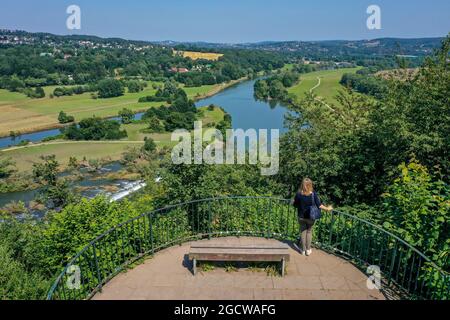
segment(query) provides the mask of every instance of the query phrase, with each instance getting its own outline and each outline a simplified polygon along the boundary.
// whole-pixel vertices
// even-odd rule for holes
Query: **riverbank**
[[[225,90],[242,82],[247,81],[249,80],[247,76],[236,80],[232,80],[227,83],[218,85],[218,88],[216,88],[205,94],[194,97],[193,101],[197,102],[197,101],[209,98]]]
[[[0,111],[2,111],[5,119],[10,120],[4,129],[0,122],[0,139],[11,138],[11,132],[16,132],[21,136],[28,135],[51,130],[58,130],[72,124],[62,124],[58,123],[56,117],[54,120],[50,114],[38,114],[34,111],[30,113],[30,104],[34,102],[39,105],[47,100],[53,104],[57,102],[61,101],[61,109],[67,113],[77,117],[76,122],[83,118],[78,113],[85,114],[87,110],[68,110],[67,103],[71,101],[74,105],[78,105],[80,101],[76,101],[76,97],[63,97],[50,99],[46,98],[42,99],[31,99],[18,102],[24,104],[26,110],[22,110],[18,104],[0,104]],[[124,96],[115,98],[94,100],[89,102],[96,105],[92,112],[91,116],[95,115],[103,119],[107,119],[116,118],[119,110],[118,107],[124,107],[131,108],[134,114],[140,114],[152,107],[158,107],[166,103],[160,102],[155,102],[145,103],[145,108],[142,103],[137,102],[139,97],[143,96],[145,92],[141,92],[140,95],[132,94],[125,94]],[[226,83],[215,85],[188,88],[183,87],[187,92],[189,97],[195,101],[201,100],[215,95],[226,89],[248,79],[244,76],[243,78]],[[112,104],[106,105],[97,106],[99,100],[103,100]],[[117,113],[112,113],[104,114],[107,109],[117,109]],[[145,95],[151,95],[156,92],[146,91]],[[115,99],[123,101],[119,103],[114,103]],[[20,118],[16,118],[18,113]],[[29,123],[25,126],[24,122]]]
[[[114,161],[121,160],[125,152],[143,146],[145,137],[152,138],[159,148],[172,145],[171,136],[170,132],[158,133],[148,133],[144,130],[149,126],[145,122],[139,121],[128,124],[122,124],[120,128],[127,131],[128,135],[127,139],[119,140],[84,141],[57,140],[33,143],[23,146],[15,146],[4,149],[0,149],[0,154],[10,158],[15,162],[16,168],[19,172],[28,172],[32,170],[33,163],[39,162],[42,155],[55,155],[62,168],[67,168],[71,158],[76,158],[79,160],[85,159],[93,161]],[[219,108],[210,111],[207,106],[200,108],[202,115],[200,118],[205,124],[212,123],[219,123],[225,116],[224,112]]]

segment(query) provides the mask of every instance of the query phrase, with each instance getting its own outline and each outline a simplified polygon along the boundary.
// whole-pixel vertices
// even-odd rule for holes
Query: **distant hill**
[[[29,40],[22,43],[47,41],[45,42],[62,43],[84,41],[88,41],[103,44],[107,43],[118,45],[157,45],[182,49],[186,50],[191,49],[202,48],[211,50],[228,49],[254,49],[268,51],[291,53],[312,57],[324,57],[331,58],[334,56],[393,56],[398,55],[412,58],[430,55],[434,49],[438,48],[444,37],[432,38],[402,39],[403,38],[384,38],[368,40],[339,40],[317,41],[267,41],[255,43],[221,43],[199,42],[155,41],[149,41],[127,40],[119,38],[103,38],[95,36],[83,35],[57,35],[46,33],[33,33],[22,31],[0,30],[0,40],[13,37],[17,37]]]

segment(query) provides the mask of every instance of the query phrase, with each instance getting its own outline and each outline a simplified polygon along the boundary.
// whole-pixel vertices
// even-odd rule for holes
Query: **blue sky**
[[[82,15],[82,29],[76,33],[141,40],[207,41],[212,42],[252,42],[270,40],[297,40],[366,39],[382,37],[425,37],[446,36],[450,30],[450,0],[444,0],[308,0],[144,0],[111,1],[102,0],[2,0],[0,11],[0,28],[17,29],[35,32],[49,32],[59,34],[68,34],[75,33],[66,29],[66,8],[72,4],[80,5]],[[382,29],[369,31],[366,26],[367,17],[366,10],[370,4],[380,5],[382,12]]]

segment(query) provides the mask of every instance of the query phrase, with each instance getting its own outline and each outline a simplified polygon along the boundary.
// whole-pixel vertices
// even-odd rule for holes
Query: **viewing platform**
[[[242,269],[238,268],[228,272],[223,268],[217,267],[212,270],[204,271],[199,268],[195,277],[192,273],[192,262],[187,257],[191,243],[185,243],[161,251],[134,268],[118,275],[110,281],[102,288],[102,292],[95,295],[93,300],[188,300],[280,300],[284,299],[293,300],[333,300],[337,299],[356,300],[384,300],[385,296],[378,289],[368,290],[366,282],[368,277],[349,262],[320,250],[314,250],[311,256],[302,256],[295,245],[290,244],[290,260],[286,265],[286,276],[268,275],[265,270]],[[247,237],[228,237],[209,240],[203,240],[192,243],[213,243],[232,247],[240,245],[267,245],[280,243],[277,240]]]
[[[199,200],[173,205],[143,214],[120,224],[100,235],[83,248],[67,265],[57,278],[49,291],[47,298],[57,300],[108,299],[326,299],[450,299],[450,276],[419,251],[396,235],[371,222],[356,216],[337,211],[326,213],[314,226],[314,249],[311,256],[301,256],[295,244],[299,236],[297,213],[290,200],[266,197],[226,197]],[[237,246],[279,245],[283,243],[289,245],[289,256],[285,276],[280,277],[251,269],[227,268],[230,273],[220,268],[208,271],[200,269],[195,277],[192,271],[192,262],[188,258],[191,243],[199,244],[199,240],[211,244]],[[380,290],[370,290],[367,285],[368,278],[381,280],[376,285]]]

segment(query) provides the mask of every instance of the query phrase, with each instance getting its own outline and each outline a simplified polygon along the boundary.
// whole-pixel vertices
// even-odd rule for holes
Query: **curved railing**
[[[228,197],[199,200],[171,206],[148,213],[125,222],[97,237],[72,259],[55,281],[48,294],[48,299],[88,299],[101,289],[104,284],[129,265],[146,256],[151,255],[160,250],[183,242],[205,238],[229,236],[256,236],[291,241],[297,241],[299,230],[296,211],[289,200],[259,197]],[[335,211],[324,215],[314,228],[314,239],[317,246],[325,250],[339,254],[362,268],[372,265],[380,267],[384,287],[395,288],[395,292],[399,297],[413,299],[450,299],[450,277],[416,249],[395,235],[372,223],[358,217]]]

